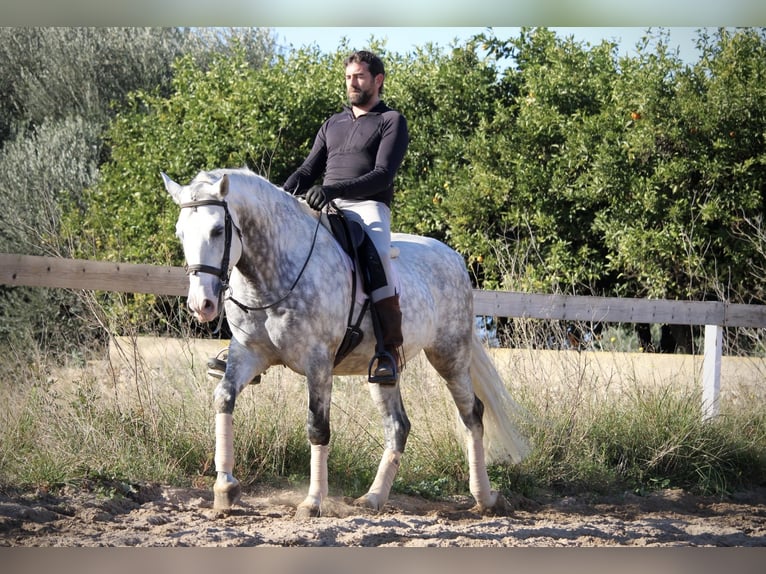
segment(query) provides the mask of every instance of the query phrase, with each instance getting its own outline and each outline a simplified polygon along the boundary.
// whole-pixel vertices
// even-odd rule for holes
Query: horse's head
[[[182,244],[189,278],[188,306],[197,320],[207,322],[216,318],[221,310],[221,297],[228,284],[230,270],[236,265],[242,253],[242,243],[236,214],[230,212],[226,199],[229,189],[229,175],[215,176],[204,173],[199,174],[189,185],[183,186],[170,179],[166,174],[162,173],[166,190],[181,209],[176,225],[176,234]]]

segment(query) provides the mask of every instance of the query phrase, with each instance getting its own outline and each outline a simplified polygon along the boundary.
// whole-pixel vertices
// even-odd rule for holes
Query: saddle
[[[336,353],[334,364],[336,366],[362,342],[364,334],[360,327],[365,314],[369,309],[373,317],[373,327],[377,341],[376,348],[376,357],[385,351],[382,344],[382,334],[374,310],[370,303],[370,294],[379,287],[386,285],[387,280],[378,251],[368,234],[358,222],[347,219],[340,210],[332,208],[325,211],[327,226],[341,247],[349,256],[353,262],[351,300],[345,335]],[[355,322],[354,313],[356,301],[357,281],[361,280],[363,291],[367,296]]]

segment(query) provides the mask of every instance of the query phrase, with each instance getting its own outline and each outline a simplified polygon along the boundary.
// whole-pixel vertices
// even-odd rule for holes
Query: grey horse
[[[311,450],[309,492],[295,513],[299,517],[320,516],[322,500],[328,496],[327,465],[333,376],[367,374],[375,343],[369,312],[362,321],[363,341],[336,365],[336,354],[347,329],[350,307],[361,309],[364,293],[352,293],[352,262],[325,226],[319,224],[321,217],[303,202],[247,168],[202,171],[187,185],[179,185],[162,172],[166,189],[180,209],[176,227],[189,271],[188,307],[201,323],[216,320],[223,305],[232,333],[225,373],[214,391],[216,422],[214,508],[227,510],[239,500],[242,487],[233,475],[234,459],[232,420],[237,397],[253,378],[275,365],[283,365],[306,378],[308,393],[307,432]],[[464,427],[470,475],[469,487],[480,511],[491,511],[506,503],[491,487],[486,468],[486,460],[520,462],[530,449],[516,424],[520,408],[509,395],[475,331],[472,288],[462,257],[440,241],[415,235],[395,233],[391,237],[403,313],[404,357],[413,357],[421,351],[446,383]],[[374,480],[367,493],[355,501],[361,506],[380,511],[388,500],[410,429],[398,382],[393,385],[368,384],[371,395],[382,417],[385,449]]]

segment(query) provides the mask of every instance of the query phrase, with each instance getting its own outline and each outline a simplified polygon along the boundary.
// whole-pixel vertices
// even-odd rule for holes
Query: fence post
[[[705,329],[702,380],[703,391],[702,396],[702,414],[704,421],[719,415],[719,400],[722,353],[723,327],[719,325],[706,325]]]

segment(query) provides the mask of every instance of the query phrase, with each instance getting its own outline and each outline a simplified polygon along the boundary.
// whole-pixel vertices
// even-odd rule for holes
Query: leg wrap
[[[382,505],[387,500],[400,464],[401,453],[388,449],[386,449],[379,465],[375,479],[369,490],[369,494],[373,494],[379,497]]]
[[[483,443],[481,437],[472,436],[469,440],[468,456],[469,468],[469,487],[476,500],[482,503],[492,498],[492,491],[486,469]]]
[[[328,495],[328,484],[327,461],[329,449],[328,445],[315,445],[311,444],[310,478],[309,495],[317,497],[320,501]]]
[[[215,464],[217,472],[224,472],[230,474],[233,472],[234,458],[232,414],[218,413],[215,420],[215,434],[216,438],[215,455]]]

